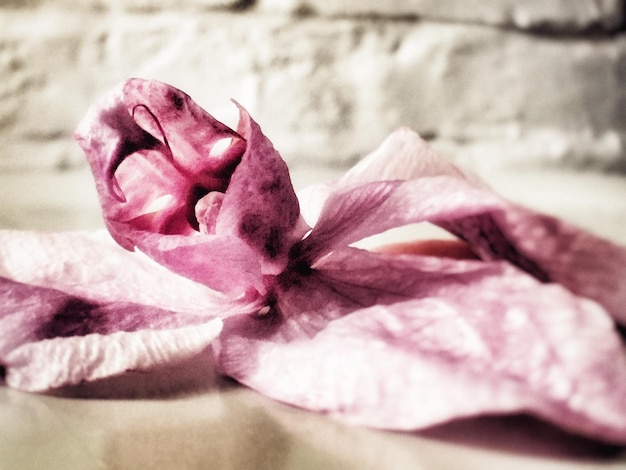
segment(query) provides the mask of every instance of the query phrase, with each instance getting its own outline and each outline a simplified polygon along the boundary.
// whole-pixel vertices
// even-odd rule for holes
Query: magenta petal
[[[123,89],[121,87],[92,108],[75,133],[75,137],[87,155],[94,177],[106,224],[114,238],[127,249],[135,247],[129,232],[134,228],[161,232],[185,230],[185,215],[176,207],[185,196],[185,178],[171,163],[170,151],[167,145],[138,126],[126,107]],[[158,210],[152,208],[158,200]]]
[[[75,133],[87,156],[93,171],[107,227],[117,242],[128,249],[138,249],[175,272],[228,294],[251,296],[264,294],[262,275],[277,274],[286,265],[288,249],[308,230],[300,218],[298,201],[293,190],[286,165],[249,115],[241,108],[240,134],[220,123],[194,103],[188,95],[166,84],[151,80],[131,79],[92,108]]]
[[[617,321],[626,325],[626,284],[620,281],[626,277],[626,249],[559,220],[509,202],[487,189],[478,181],[467,176],[434,151],[413,132],[402,130],[393,134],[374,152],[351,170],[333,186],[307,193],[311,206],[323,205],[311,235],[304,242],[306,252],[324,254],[329,232],[337,234],[326,252],[340,244],[348,244],[392,228],[416,222],[433,222],[467,241],[476,254],[486,260],[505,259],[542,281],[559,283],[578,295],[590,298],[602,304]],[[397,188],[378,204],[366,204],[374,186],[386,184],[378,180],[381,176],[392,179]]]
[[[482,414],[529,412],[577,433],[619,444],[626,443],[626,415],[623,405],[626,395],[626,352],[609,316],[594,302],[576,297],[558,285],[543,285],[507,264],[448,260],[424,257],[348,253],[338,253],[321,261],[312,281],[293,285],[278,303],[276,315],[266,317],[234,317],[227,319],[219,348],[219,365],[224,372],[269,396],[291,404],[337,416],[352,423],[391,429],[417,429],[461,417]],[[317,295],[322,284],[328,285],[325,297]]]
[[[306,229],[300,217],[298,200],[293,189],[287,166],[268,139],[263,134],[258,125],[244,109],[240,107],[240,122],[238,131],[247,140],[247,147],[239,165],[233,175],[222,202],[215,230],[218,235],[235,234],[243,239],[262,255],[266,274],[276,274],[285,264],[287,252],[296,239],[300,238]]]
[[[248,245],[239,238],[207,235],[186,236],[180,235],[171,235],[167,237],[162,237],[157,234],[148,234],[143,237],[139,238],[143,252],[159,263],[176,273],[228,295],[235,300],[254,300],[265,293],[265,286],[258,255]]]
[[[85,152],[93,172],[107,225],[116,240],[128,249],[136,245],[134,238],[139,230],[164,234],[186,234],[198,229],[194,214],[194,203],[203,195],[212,191],[225,191],[232,173],[243,153],[246,144],[239,135],[216,120],[197,105],[183,92],[163,83],[147,80],[134,79],[128,81],[94,105],[75,132],[75,137]],[[226,138],[231,143],[224,149],[215,146]]]
[[[390,229],[413,223],[429,221],[434,222],[450,220],[499,209],[502,203],[496,195],[476,188],[461,180],[445,176],[439,176],[407,181],[387,181],[369,182],[356,186],[338,187],[330,193],[322,208],[318,219],[311,233],[304,241],[305,251],[322,254],[342,245],[347,245]]]
[[[173,164],[198,184],[214,184],[222,178],[225,184],[242,157],[246,144],[240,135],[214,118],[199,106],[184,92],[164,83],[153,80],[130,79],[124,84],[125,104],[140,127],[161,140],[166,139],[174,159]],[[221,149],[215,145],[226,140],[230,143]]]
[[[133,369],[145,370],[157,365],[173,363],[201,353],[221,331],[221,321],[197,315],[184,314],[132,303],[112,302],[99,303],[51,289],[23,284],[0,277],[0,296],[3,300],[0,310],[0,365],[4,379],[9,386],[32,391],[50,389],[111,376]]]
[[[91,232],[66,232],[52,233],[0,230],[0,275],[23,283],[60,290],[68,294],[98,302],[132,302],[163,309],[208,316],[218,316],[240,311],[247,306],[205,286],[173,273],[140,253],[129,252],[119,247],[105,231]]]

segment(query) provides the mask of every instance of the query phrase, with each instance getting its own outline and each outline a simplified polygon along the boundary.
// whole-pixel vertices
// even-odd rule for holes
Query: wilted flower
[[[125,253],[108,243],[104,234],[2,234],[1,258],[0,358],[7,385],[28,390],[43,390],[170,363],[202,353],[209,345],[218,371],[278,400],[336,416],[353,423],[389,429],[416,429],[457,418],[481,414],[529,412],[579,434],[626,445],[626,352],[616,324],[626,324],[626,250],[555,219],[505,201],[434,153],[417,135],[406,129],[395,132],[375,151],[336,182],[317,186],[296,198],[285,163],[243,108],[237,132],[216,121],[182,92],[159,82],[130,79],[94,107],[76,132],[91,164],[108,230],[121,246],[145,253]],[[357,248],[353,243],[395,227],[426,221],[441,226],[459,238],[454,246],[474,253],[471,259]]]

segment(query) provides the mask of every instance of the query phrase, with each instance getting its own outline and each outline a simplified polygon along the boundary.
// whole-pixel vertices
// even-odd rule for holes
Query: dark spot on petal
[[[239,231],[241,235],[249,239],[254,237],[257,233],[261,227],[262,223],[262,217],[258,214],[246,214],[243,218],[240,224]]]
[[[221,167],[215,169],[213,176],[224,179],[225,181],[224,191],[229,183],[233,173],[237,167],[240,163],[242,158],[242,153],[226,160],[226,163],[223,163]]]
[[[179,94],[174,91],[171,91],[170,94],[169,99],[171,100],[172,104],[176,110],[181,111],[183,108],[184,104],[184,100]]]
[[[270,258],[274,258],[278,256],[281,252],[283,247],[283,239],[281,231],[279,227],[271,226],[265,240],[264,249]]]
[[[124,158],[138,151],[156,148],[161,143],[158,139],[142,129],[140,129],[132,135],[125,135],[125,139],[120,142],[116,150],[115,166],[113,170],[118,166]]]
[[[289,263],[287,271],[303,276],[308,276],[313,273],[313,269],[310,262],[306,256],[305,250],[303,250],[303,246],[302,242],[298,242],[292,246],[290,250],[288,255],[289,259]]]
[[[307,278],[314,273],[313,269],[303,264],[302,266],[297,266],[292,270],[288,270],[282,273],[277,276],[277,283],[283,290],[287,291],[293,288],[300,288],[307,282]]]
[[[282,182],[281,178],[277,177],[276,178],[269,180],[263,182],[260,187],[261,192],[266,193],[275,193],[282,189]]]
[[[535,261],[521,253],[517,249],[508,239],[492,216],[488,214],[471,216],[446,222],[438,223],[441,227],[449,231],[468,243],[480,256],[481,252],[488,252],[491,257],[508,261],[531,275],[541,282],[550,282],[550,276]]]
[[[191,196],[190,194],[191,202],[192,200],[194,206],[200,199],[207,195],[210,191],[210,190],[202,186],[198,185],[194,185],[191,190]]]
[[[277,226],[268,226],[262,215],[253,213],[244,215],[239,227],[239,232],[241,236],[260,250],[264,251],[271,259],[275,258],[283,251],[284,245],[284,241],[281,227]]]
[[[293,265],[292,270],[296,273],[301,276],[308,276],[312,274],[314,270],[313,269],[307,261],[301,259]]]
[[[6,379],[7,371],[6,366],[4,365],[0,365],[0,381],[4,381]]]
[[[37,338],[42,339],[48,339],[60,337],[83,336],[93,333],[103,333],[107,332],[107,319],[99,305],[77,298],[72,298],[63,302],[48,322],[42,325],[36,333]]]

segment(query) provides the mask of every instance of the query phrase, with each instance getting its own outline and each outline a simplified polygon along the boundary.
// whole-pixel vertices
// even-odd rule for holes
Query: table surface
[[[34,395],[0,387],[0,469],[94,469],[151,468],[194,469],[198,468],[253,469],[462,469],[473,470],[506,469],[561,470],[626,468],[626,454],[568,435],[548,426],[524,417],[484,418],[454,423],[419,433],[395,433],[347,426],[320,415],[288,407],[235,384],[228,383],[196,390],[186,395],[138,399],[134,398],[92,399]]]

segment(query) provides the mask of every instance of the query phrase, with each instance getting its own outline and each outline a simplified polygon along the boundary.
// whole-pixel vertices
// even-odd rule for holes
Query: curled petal
[[[277,274],[285,266],[287,252],[296,240],[302,236],[306,228],[300,217],[299,203],[291,182],[287,166],[270,142],[263,134],[258,125],[241,106],[240,115],[239,133],[245,137],[248,144],[247,148],[224,196],[216,226],[217,235],[234,234],[244,240],[261,255],[265,274]]]
[[[221,325],[220,320],[213,320],[205,324],[183,327],[171,330],[144,330],[131,333],[119,332],[108,335],[75,336],[25,344],[2,358],[5,375],[5,382],[11,387],[28,391],[42,391],[114,376],[131,371],[148,371],[154,367],[182,362],[203,352],[218,335]]]
[[[348,186],[367,182],[387,180],[405,180],[437,176],[449,176],[467,180],[478,186],[483,185],[477,178],[462,171],[448,160],[443,158],[431,147],[423,141],[417,133],[407,128],[400,128],[388,136],[380,146],[364,158],[341,177],[338,184],[342,186]]]
[[[312,232],[303,242],[307,250],[321,255],[339,246],[344,246],[393,228],[420,222],[435,222],[455,219],[488,211],[497,210],[501,207],[501,199],[492,193],[481,190],[469,185],[465,181],[445,176],[438,176],[406,181],[388,181],[368,182],[357,186],[337,187],[327,198]]]
[[[395,131],[386,138],[379,147],[366,156],[350,169],[337,181],[333,183],[324,183],[311,186],[300,191],[299,196],[303,203],[301,209],[308,223],[313,226],[317,220],[326,200],[336,191],[373,182],[408,180],[426,177],[447,176],[466,180],[479,187],[484,187],[483,183],[474,176],[462,171],[448,160],[443,158],[416,133],[410,129],[404,127]]]
[[[258,126],[242,108],[238,133],[220,123],[194,103],[188,95],[166,84],[152,80],[130,79],[92,108],[75,133],[76,138],[86,153],[94,174],[107,227],[116,241],[129,250],[137,248],[174,271],[217,290],[228,292],[265,294],[260,275],[277,274],[287,264],[287,254],[293,243],[308,229],[300,217],[298,201],[293,190],[286,165]],[[207,199],[210,194],[221,195]]]
[[[348,245],[369,235],[383,231],[377,219],[379,209],[402,183],[390,181],[381,181],[363,184],[355,187],[348,187],[332,193],[327,200],[315,225],[306,239],[302,242],[300,251],[309,261],[313,261],[322,255],[330,252],[335,248]]]
[[[116,240],[129,250],[137,244],[133,237],[138,230],[163,234],[188,234],[198,229],[194,214],[195,203],[205,194],[213,190],[224,191],[245,149],[246,143],[237,133],[213,118],[196,104],[183,92],[163,83],[149,80],[131,79],[117,88],[92,107],[75,132],[75,137],[85,152],[93,172],[107,226]],[[231,145],[220,146],[227,139]]]
[[[131,79],[123,83],[126,108],[134,117],[138,125],[154,136],[167,143],[175,160],[173,164],[180,168],[182,173],[194,179],[201,185],[210,184],[219,178],[228,179],[238,164],[246,147],[246,142],[239,134],[214,118],[198,105],[184,92],[164,83],[153,80]]]

